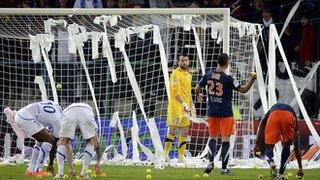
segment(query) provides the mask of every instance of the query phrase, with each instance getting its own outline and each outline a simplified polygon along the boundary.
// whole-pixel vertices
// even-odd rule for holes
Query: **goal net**
[[[173,69],[177,67],[177,61],[179,54],[184,53],[188,55],[191,62],[190,69],[192,73],[192,87],[196,85],[205,71],[217,67],[217,56],[224,51],[231,56],[230,73],[241,83],[248,82],[249,74],[253,69],[253,42],[259,34],[257,25],[239,21],[229,17],[228,9],[184,9],[178,13],[173,9],[166,14],[159,10],[116,10],[93,10],[63,11],[56,14],[51,10],[39,12],[31,9],[27,15],[19,15],[18,11],[14,13],[0,14],[0,86],[1,112],[6,106],[16,110],[30,103],[44,99],[56,100],[63,108],[75,102],[84,102],[89,104],[95,109],[102,149],[104,149],[103,162],[120,164],[141,163],[160,163],[163,152],[163,142],[167,134],[166,121],[166,114],[168,99],[168,78]],[[252,91],[245,94],[234,93],[233,105],[234,115],[237,120],[233,151],[233,159],[247,159],[252,157],[251,151],[254,140],[254,136],[252,113]],[[207,154],[208,130],[205,123],[192,122],[190,127],[186,155],[188,166],[202,166]],[[29,157],[34,143],[33,139],[24,139],[24,147],[6,121],[6,116],[1,113],[0,156],[7,160],[24,149],[24,156]],[[81,150],[85,145],[80,133],[72,143],[76,158],[81,158]],[[195,102],[198,117],[206,118],[206,103]],[[174,165],[177,156],[177,142],[175,139],[170,156]]]

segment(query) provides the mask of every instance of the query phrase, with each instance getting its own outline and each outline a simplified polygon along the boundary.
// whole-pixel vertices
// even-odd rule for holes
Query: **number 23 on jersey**
[[[211,80],[208,80],[207,82],[208,86],[209,94],[210,95],[222,96],[223,94],[223,85],[219,82],[215,82]]]

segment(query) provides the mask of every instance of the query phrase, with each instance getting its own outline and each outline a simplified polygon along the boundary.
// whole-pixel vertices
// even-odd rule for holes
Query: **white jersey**
[[[62,119],[62,110],[60,106],[54,102],[49,100],[45,100],[47,101],[43,101],[30,104],[24,107],[17,112],[23,117],[24,110],[25,111],[26,111],[33,117],[25,117],[27,118],[31,118],[36,120],[42,124],[46,125],[47,121],[61,121]]]
[[[35,121],[46,127],[50,128],[53,132],[53,136],[57,137],[61,127],[62,117],[62,110],[60,106],[54,102],[49,100],[45,100],[47,101],[43,101],[30,104],[22,108],[17,112],[18,118],[19,119],[27,121],[29,120]],[[22,122],[18,123],[21,124]]]

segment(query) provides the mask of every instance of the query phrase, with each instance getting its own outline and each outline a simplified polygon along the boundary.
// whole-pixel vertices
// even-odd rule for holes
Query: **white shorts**
[[[25,137],[30,137],[35,134],[44,129],[44,126],[36,120],[36,118],[31,115],[28,111],[18,111],[15,115],[15,122],[21,129],[24,133]]]
[[[97,125],[95,121],[94,114],[90,106],[86,105],[85,106],[81,104],[73,104],[63,111],[63,119],[61,128],[59,136],[62,137],[67,137],[74,140],[76,128],[79,127],[82,133],[84,139],[89,139],[95,136],[96,135]]]

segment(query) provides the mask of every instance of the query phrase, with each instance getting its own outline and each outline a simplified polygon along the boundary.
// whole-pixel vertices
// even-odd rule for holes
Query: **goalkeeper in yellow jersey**
[[[192,88],[191,84],[192,78],[191,74],[188,70],[189,63],[189,59],[187,55],[184,54],[179,57],[179,67],[173,71],[170,77],[170,96],[168,105],[167,116],[167,123],[168,131],[167,136],[165,142],[165,152],[166,162],[170,161],[169,155],[176,132],[179,132],[178,145],[179,161],[184,163],[184,156],[186,149],[188,132],[190,123],[190,120],[186,116],[186,114],[190,113],[195,117],[196,112],[192,102],[191,90]]]

